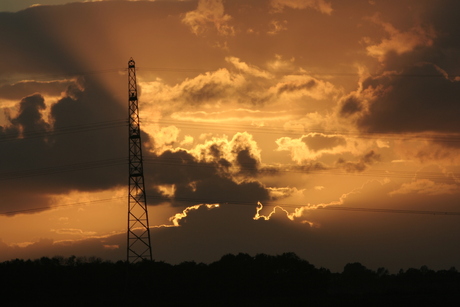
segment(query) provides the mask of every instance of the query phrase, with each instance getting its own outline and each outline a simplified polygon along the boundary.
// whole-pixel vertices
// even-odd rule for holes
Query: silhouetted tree
[[[6,302],[13,298],[16,305],[21,306],[28,304],[78,306],[85,305],[184,305],[226,306],[247,305],[296,305],[329,306],[349,304],[356,306],[394,306],[424,304],[448,305],[449,300],[458,299],[460,295],[460,274],[454,267],[448,270],[434,271],[425,266],[418,269],[401,270],[398,274],[390,274],[386,268],[379,268],[374,272],[358,262],[346,264],[342,273],[333,273],[323,268],[318,269],[307,261],[300,258],[293,252],[275,256],[263,254],[252,255],[241,253],[236,255],[230,254],[225,255],[219,260],[208,265],[189,261],[174,265],[159,261],[147,261],[131,264],[121,261],[115,263],[109,262],[93,257],[45,257],[35,260],[25,260],[17,259],[0,263],[0,293]]]

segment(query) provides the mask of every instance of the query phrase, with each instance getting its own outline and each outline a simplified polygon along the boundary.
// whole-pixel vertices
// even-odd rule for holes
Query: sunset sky
[[[147,196],[154,259],[172,263],[186,261],[211,262],[228,253],[273,254],[293,252],[317,266],[339,271],[349,262],[359,262],[370,268],[386,267],[392,271],[425,265],[433,269],[460,268],[460,1],[448,0],[205,0],[121,1],[7,0],[0,3],[0,229],[0,261],[60,255],[95,256],[110,260],[126,260],[128,157],[128,87],[127,64],[131,56],[136,62]]]

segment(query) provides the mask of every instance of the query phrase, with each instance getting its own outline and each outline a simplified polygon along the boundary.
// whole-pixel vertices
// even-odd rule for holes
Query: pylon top
[[[135,62],[131,56],[130,59],[128,63],[129,68],[134,67],[135,66]]]

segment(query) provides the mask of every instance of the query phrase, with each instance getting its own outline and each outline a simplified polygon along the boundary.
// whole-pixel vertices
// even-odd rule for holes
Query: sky
[[[1,1],[0,13],[0,95],[0,261],[57,256],[94,256],[113,261],[126,259],[127,194],[128,190],[128,61],[131,57],[136,61],[146,187],[153,259],[174,264],[185,261],[212,262],[229,253],[270,254],[293,252],[316,266],[341,271],[346,263],[360,262],[369,268],[385,267],[393,271],[426,265],[432,269],[460,268],[460,60],[459,1],[399,0],[282,0],[46,1]]]

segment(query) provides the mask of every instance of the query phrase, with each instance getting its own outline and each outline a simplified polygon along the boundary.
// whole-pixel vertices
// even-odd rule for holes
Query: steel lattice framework
[[[152,260],[152,254],[150,242],[150,234],[144,180],[141,136],[139,114],[137,91],[136,73],[134,60],[131,58],[128,63],[129,112],[129,183],[128,206],[127,259],[128,263],[133,263],[145,260]]]

